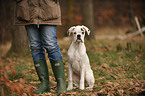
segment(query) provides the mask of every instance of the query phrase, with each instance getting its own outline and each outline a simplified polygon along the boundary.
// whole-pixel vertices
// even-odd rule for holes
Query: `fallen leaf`
[[[45,93],[46,96],[52,96],[52,93],[48,92],[49,93]]]
[[[9,80],[8,77],[8,76],[5,72],[4,74],[4,78],[6,82],[7,81]]]
[[[16,72],[13,68],[11,71],[11,72],[14,78],[16,76]]]
[[[10,66],[11,65],[6,65],[5,68],[6,71],[9,71],[11,69]]]
[[[15,85],[11,82],[6,82],[6,86],[8,87],[10,92],[14,92],[16,89],[15,90]]]
[[[1,59],[0,60],[0,67],[4,67],[3,66]]]
[[[19,93],[19,95],[23,93],[24,89],[24,85],[23,85],[20,83],[16,83],[14,84],[17,92],[18,95]]]
[[[27,93],[23,93],[22,96],[28,96]]]
[[[1,92],[1,96],[5,96],[4,89],[2,87]]]
[[[139,88],[140,84],[136,82],[135,85],[137,88],[138,86]]]
[[[19,79],[20,83],[23,83],[23,85],[26,81],[23,79],[21,78]]]
[[[110,68],[108,64],[104,63],[102,66],[102,68]]]
[[[118,90],[119,94],[123,94],[124,92],[124,90]]]
[[[32,87],[28,86],[27,85],[26,90],[27,90],[29,94],[33,96],[34,95],[33,91],[34,91]]]
[[[120,84],[116,82],[112,84],[114,84],[114,87],[116,87],[120,85]]]
[[[130,85],[134,85],[134,83],[133,82],[129,82]]]

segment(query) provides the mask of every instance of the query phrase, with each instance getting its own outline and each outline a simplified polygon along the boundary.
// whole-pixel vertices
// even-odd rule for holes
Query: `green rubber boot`
[[[40,61],[35,61],[34,63],[36,71],[40,81],[41,81],[41,83],[37,91],[36,89],[34,92],[36,94],[44,93],[45,92],[49,92],[50,91],[49,82],[49,78],[48,69],[47,65],[46,60],[38,60]]]
[[[66,89],[65,76],[64,68],[64,64],[62,60],[61,58],[61,60],[53,61],[50,60],[54,75],[57,82],[57,93],[59,94],[64,92],[65,91],[66,93],[67,90]]]

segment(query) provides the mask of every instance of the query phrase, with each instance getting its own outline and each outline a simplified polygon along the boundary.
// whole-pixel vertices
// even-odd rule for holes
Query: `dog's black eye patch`
[[[82,34],[84,34],[84,32],[83,28],[81,28]]]
[[[81,30],[82,31],[84,31],[82,27]]]
[[[76,34],[76,32],[73,33]]]

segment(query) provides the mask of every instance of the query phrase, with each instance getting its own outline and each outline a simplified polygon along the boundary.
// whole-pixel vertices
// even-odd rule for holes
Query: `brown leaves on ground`
[[[126,43],[125,41],[124,46],[120,45],[121,49],[116,50],[116,46],[114,46],[119,44],[114,44],[113,42],[113,48],[110,44],[112,43],[108,40],[109,43],[97,45],[97,43],[96,42],[91,44],[91,47],[88,43],[87,48],[87,50],[89,54],[90,58],[92,56],[89,61],[94,63],[91,66],[94,73],[95,78],[95,82],[94,87],[93,89],[80,90],[77,88],[60,95],[61,96],[98,96],[96,95],[105,96],[132,96],[140,94],[145,94],[142,92],[145,92],[145,88],[144,71],[141,69],[145,68],[144,61],[145,51],[139,51],[143,49],[145,49],[144,45],[135,46],[135,44],[131,44],[135,50],[126,50]],[[38,81],[38,78],[34,67],[32,61],[29,62],[19,58],[14,57],[13,59],[9,58],[6,58],[7,62],[2,63],[0,59],[0,86],[3,86],[1,87],[0,88],[1,96],[5,96],[8,94],[6,93],[16,94],[19,96],[31,96],[35,95],[33,92],[33,90],[37,89],[39,85],[40,81]],[[40,95],[43,96],[57,96],[57,89],[55,79],[53,74],[52,69],[50,64],[48,64],[50,85],[51,91],[52,92],[45,93]],[[18,71],[15,70],[15,66],[18,61],[15,60],[20,59],[19,62],[25,62],[25,66],[30,67],[28,66],[32,66],[30,70],[23,70],[24,78],[22,77],[14,78],[17,77]],[[66,85],[68,81],[67,75],[68,77],[68,68],[66,56],[68,47],[69,47],[67,43],[66,45],[62,42],[65,46],[62,46],[63,48],[62,52],[64,56],[65,67]],[[33,77],[28,81],[26,78],[29,74]],[[111,52],[113,51],[113,53],[115,49],[116,51],[115,55]],[[37,79],[32,76],[37,77]],[[95,52],[94,50],[96,50],[96,54]],[[128,55],[128,59],[126,55]],[[27,59],[29,58],[24,58]]]
[[[7,74],[11,74],[14,78],[16,75],[16,71],[13,69],[11,64],[8,64],[4,66],[1,60],[0,61],[0,83],[1,81],[0,85],[3,86],[2,90],[0,90],[1,92],[1,96],[6,96],[6,94],[4,94],[9,92],[14,94],[15,92],[18,96],[22,96],[25,92],[26,93],[32,96],[34,95],[32,86],[27,84],[26,83],[25,79],[19,78],[21,79],[15,80],[11,80],[9,79],[9,75]],[[4,92],[4,88],[5,86],[8,90],[8,92]]]

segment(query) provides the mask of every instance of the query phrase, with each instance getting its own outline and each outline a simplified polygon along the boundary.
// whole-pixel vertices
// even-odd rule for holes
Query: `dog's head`
[[[74,36],[73,41],[76,42],[82,42],[83,44],[85,35],[86,32],[89,36],[90,32],[90,31],[86,26],[82,25],[83,26],[77,25],[79,26],[74,26],[69,29],[68,32],[69,36],[72,32],[73,34],[73,38]]]

